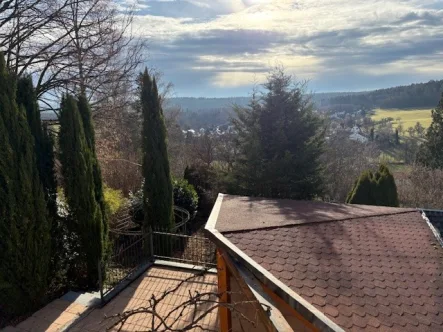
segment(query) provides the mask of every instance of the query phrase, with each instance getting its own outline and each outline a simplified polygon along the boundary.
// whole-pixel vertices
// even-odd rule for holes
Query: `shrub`
[[[197,211],[198,203],[198,196],[196,191],[192,185],[188,181],[184,179],[173,179],[173,189],[174,205],[186,209],[190,214],[192,219],[194,217]]]
[[[114,215],[124,204],[125,202],[122,191],[105,186],[104,189],[104,197],[107,214],[110,216]]]
[[[173,185],[173,189],[174,205],[186,209],[190,214],[191,218],[193,218],[197,212],[198,202],[198,196],[196,191],[192,185],[185,179],[176,179],[172,181]],[[143,189],[139,189],[139,190],[129,193],[129,201],[131,208],[131,212],[134,222],[141,224],[144,219],[144,213],[142,208],[143,194]],[[140,188],[143,188],[143,182],[142,184]]]
[[[347,203],[354,204],[378,205],[381,206],[391,206],[395,207],[399,206],[397,190],[396,184],[393,176],[389,170],[385,165],[380,165],[378,171],[374,173],[370,171],[365,171],[357,180],[347,198]]]
[[[198,196],[198,202],[199,210],[210,210],[214,203],[219,190],[221,189],[218,184],[219,180],[218,174],[216,172],[212,167],[208,167],[204,165],[197,165],[187,166],[184,173],[184,179],[195,188]]]

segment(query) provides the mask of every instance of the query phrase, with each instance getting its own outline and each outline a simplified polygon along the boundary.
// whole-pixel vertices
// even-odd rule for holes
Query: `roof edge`
[[[218,216],[223,199],[224,194],[219,194],[211,214],[205,227],[205,231],[212,241],[217,245],[221,247],[229,253],[236,261],[241,263],[260,281],[272,290],[290,306],[298,312],[307,320],[322,331],[344,332],[344,330],[298,294],[291,289],[268,271],[261,266],[236,246],[219,232],[215,228]]]
[[[220,193],[219,193],[217,197],[216,201],[211,211],[211,213],[205,226],[205,230],[208,229],[215,229],[219,214],[221,207],[222,202],[225,195],[226,194]]]
[[[425,221],[432,232],[436,239],[439,243],[442,248],[443,246],[443,241],[440,233],[434,226],[429,219],[426,214],[426,211],[431,211],[429,210],[421,210],[421,215],[422,217]],[[439,212],[442,212],[440,211],[436,210]],[[435,209],[434,211],[436,211]]]

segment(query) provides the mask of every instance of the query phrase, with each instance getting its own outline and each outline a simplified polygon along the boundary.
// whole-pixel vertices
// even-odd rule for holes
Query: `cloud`
[[[443,3],[433,0],[297,0],[245,0],[227,1],[192,0],[160,1],[144,2],[147,7],[139,11],[135,21],[142,38],[148,38],[150,46],[150,63],[165,72],[165,76],[174,83],[179,93],[188,93],[194,86],[197,96],[199,92],[206,93],[212,85],[219,88],[212,95],[238,91],[242,93],[250,88],[252,78],[262,77],[264,73],[277,63],[282,64],[299,77],[310,79],[318,87],[325,90],[343,90],[355,87],[354,81],[358,79],[362,82],[374,82],[372,77],[383,78],[383,84],[405,84],[424,79],[439,78],[443,64]],[[182,75],[194,78],[194,82],[182,86],[180,82],[184,81]]]

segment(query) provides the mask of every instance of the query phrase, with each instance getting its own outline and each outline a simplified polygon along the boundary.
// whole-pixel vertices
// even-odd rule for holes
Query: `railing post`
[[[149,234],[150,240],[149,238],[150,246],[150,256],[152,257],[150,257],[153,262],[154,258],[154,249],[153,238],[154,240],[153,234],[153,230],[151,226],[149,228]]]
[[[98,262],[98,270],[99,288],[100,296],[102,304],[104,303],[103,288],[103,282],[102,265],[100,259]]]

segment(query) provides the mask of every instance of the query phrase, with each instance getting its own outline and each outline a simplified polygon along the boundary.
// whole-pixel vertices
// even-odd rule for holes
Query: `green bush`
[[[370,171],[365,171],[357,180],[348,195],[346,203],[355,204],[360,204],[384,206],[389,206],[398,207],[399,205],[396,183],[393,176],[387,167],[383,164],[379,166],[378,171],[374,173]]]
[[[125,199],[121,190],[114,189],[107,186],[105,186],[104,189],[104,197],[107,214],[110,216],[114,215],[124,204],[125,203]]]
[[[186,209],[190,214],[191,218],[193,218],[197,212],[198,202],[198,196],[196,191],[192,185],[185,179],[175,179],[172,181],[173,187],[173,191],[174,205]],[[131,208],[131,212],[134,222],[141,224],[144,219],[144,213],[142,208],[143,196],[143,190],[139,189],[133,193],[131,191],[129,195],[129,200]],[[141,188],[143,188],[143,184],[142,182]]]
[[[194,217],[197,211],[198,203],[198,196],[196,191],[192,185],[188,181],[184,179],[173,179],[173,189],[174,205],[186,209],[190,214],[192,219]]]

